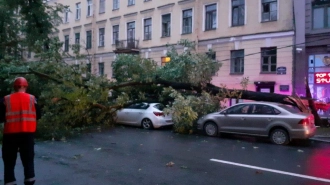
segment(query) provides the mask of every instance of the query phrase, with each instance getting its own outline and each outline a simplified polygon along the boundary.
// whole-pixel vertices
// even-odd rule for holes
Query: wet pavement
[[[260,139],[251,137],[231,136],[213,138],[200,135],[184,135],[173,133],[170,129],[165,129],[148,131],[137,128],[119,126],[114,129],[97,133],[85,134],[77,138],[63,142],[59,141],[37,142],[35,162],[37,184],[48,185],[96,185],[100,184],[121,185],[141,184],[152,185],[184,185],[188,184],[201,185],[210,184],[239,185],[246,184],[261,185],[284,184],[317,185],[330,184],[330,147],[329,143],[313,141],[303,142],[296,142],[287,146],[277,146],[272,144],[265,139]],[[23,184],[23,174],[22,165],[18,158],[16,169],[16,173],[19,184]],[[0,165],[0,173],[3,174],[3,164],[1,160]],[[3,182],[2,174],[0,178]]]

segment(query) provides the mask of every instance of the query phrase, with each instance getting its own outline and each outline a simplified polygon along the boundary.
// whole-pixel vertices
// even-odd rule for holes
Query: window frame
[[[165,13],[167,14],[162,14],[161,17],[161,37],[163,38],[167,37],[171,37],[171,24],[172,20],[171,22],[172,17],[171,13]],[[167,22],[163,22],[164,20],[164,16],[169,16],[169,21]],[[166,23],[166,27],[165,25]]]
[[[75,33],[75,44],[80,45],[80,32],[76,32],[78,33]],[[77,38],[77,36],[78,36],[78,37]]]
[[[99,14],[105,13],[106,7],[106,0],[99,0]]]
[[[91,73],[92,69],[91,71],[92,68],[91,63],[87,63],[86,66],[86,71],[90,73]]]
[[[92,47],[92,31],[90,30],[88,31],[86,31],[86,49],[91,49]]]
[[[119,41],[119,29],[119,25],[113,25],[112,28],[112,40],[113,44],[116,44],[117,41]],[[118,29],[114,29],[117,28],[118,28]],[[115,36],[116,33],[116,38]]]
[[[152,18],[147,18],[143,19],[143,25],[144,23],[143,28],[144,26],[143,32],[143,36],[144,40],[151,40],[152,38]],[[147,25],[147,21],[150,21],[149,25],[148,23]]]
[[[99,42],[98,46],[100,47],[104,47],[105,45],[105,28],[99,28]]]
[[[135,5],[135,0],[128,0],[128,6],[132,6]]]
[[[261,48],[261,73],[276,73],[277,67],[277,47],[269,47],[265,48]],[[272,57],[275,57],[275,67],[273,71],[272,69],[272,66],[274,66],[272,63]],[[266,53],[271,51],[271,50],[275,50],[275,54],[268,54]],[[264,58],[268,58],[268,63],[266,64],[262,63],[264,62]],[[268,70],[266,71],[263,70],[263,66],[267,66],[266,65],[268,66]]]
[[[191,34],[193,31],[193,9],[192,8],[188,9],[182,10],[182,34]],[[187,27],[185,24],[185,22],[189,22],[190,23],[190,27],[189,31],[185,30],[185,27]],[[191,12],[191,16],[185,16],[185,12],[186,12],[189,11]]]
[[[132,22],[128,22],[126,23],[127,31],[126,29],[127,33],[127,43],[129,40],[133,40],[135,43],[136,33],[136,21],[130,21]],[[129,32],[132,32],[133,33],[131,38],[129,35]],[[135,26],[133,27],[130,28],[129,25],[131,24]]]
[[[81,2],[77,3],[76,4],[76,13],[75,20],[80,20],[81,18]]]
[[[244,74],[244,58],[245,52],[244,54],[244,49],[239,49],[241,50],[232,50],[231,52],[230,69],[230,74]],[[237,67],[236,64],[237,62],[239,66]],[[240,70],[236,71],[237,68]]]
[[[245,25],[245,2],[246,4],[245,0],[231,0],[231,25],[232,27],[241,26]],[[234,14],[237,13],[237,23],[234,23],[234,16],[235,18]],[[242,8],[243,6],[243,17],[240,17]],[[238,4],[239,5],[234,5],[234,1],[239,1]],[[236,9],[237,9],[237,12],[233,11]],[[243,3],[243,4],[239,2],[242,1]],[[244,20],[241,20],[242,19]],[[243,22],[240,22],[241,21]]]
[[[265,2],[263,1],[265,0],[261,0],[261,7],[260,11],[261,15],[260,14],[261,18],[261,22],[268,22],[277,21],[278,19],[278,12],[279,14],[278,7],[279,9],[278,4],[278,0],[269,0]],[[276,19],[273,20],[271,16],[271,12],[275,12],[275,11],[271,11],[271,5],[272,3],[276,4],[276,15]],[[269,12],[264,12],[264,5],[268,5],[269,7]],[[266,19],[264,19],[263,15],[264,13],[268,13],[268,20]]]
[[[120,7],[120,0],[113,0],[113,10],[118,10]]]
[[[64,21],[62,22],[66,23],[69,23],[69,16],[70,10],[71,9],[67,8],[63,11],[65,11],[64,14]]]
[[[104,62],[100,62],[99,64],[98,62],[98,67],[99,71],[98,71],[100,76],[103,76],[104,74],[104,68],[105,70],[104,66]]]
[[[215,3],[211,4],[205,5],[204,9],[205,11],[204,27],[204,31],[214,30],[217,29],[218,25],[218,17],[217,19],[218,11],[217,13],[218,9],[217,3]],[[212,6],[215,6],[215,10],[209,10],[208,12],[207,8]],[[213,22],[214,22],[213,20],[214,16],[213,18],[213,13],[215,13],[215,27],[213,27]],[[210,25],[206,24],[209,22],[210,23],[211,23],[209,28],[208,26]],[[208,20],[208,17],[211,17],[211,20]]]
[[[89,17],[93,15],[93,1],[91,0],[87,0],[87,17]]]
[[[311,26],[313,30],[324,29],[329,29],[330,27],[330,2],[329,4],[325,4],[317,5],[312,4],[312,11],[311,9],[312,17],[312,24]],[[323,22],[322,27],[318,28],[315,28],[314,21],[315,23],[314,19],[315,21],[315,14],[314,16],[315,9],[322,9],[323,11]],[[318,18],[317,20],[319,20]]]
[[[64,38],[64,52],[69,52],[69,35],[65,35]]]

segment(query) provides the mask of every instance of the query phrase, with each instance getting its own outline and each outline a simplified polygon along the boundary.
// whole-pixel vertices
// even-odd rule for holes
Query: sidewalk
[[[330,144],[330,127],[324,128],[318,127],[316,131],[316,133],[314,137],[310,138],[311,139],[317,141],[329,142]]]

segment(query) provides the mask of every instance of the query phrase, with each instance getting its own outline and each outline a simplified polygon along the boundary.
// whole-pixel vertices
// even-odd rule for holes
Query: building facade
[[[313,98],[326,102],[330,102],[330,25],[330,0],[303,0],[305,1],[294,0],[294,15],[296,18],[296,38],[295,38],[297,45],[295,57],[296,58],[294,66],[296,66],[294,79],[297,92],[299,94],[305,95],[305,78],[306,78],[312,94]],[[300,19],[297,17],[303,17],[306,19]]]
[[[63,24],[59,26],[59,32],[53,34],[64,42],[63,49],[68,52],[72,52],[68,45],[76,43],[82,45],[81,53],[89,54],[90,60],[82,62],[90,63],[92,72],[96,74],[105,75],[110,79],[112,75],[111,65],[118,53],[127,53],[138,54],[146,58],[151,58],[161,65],[167,51],[166,44],[175,44],[181,39],[188,39],[197,43],[196,51],[208,53],[211,49],[215,54],[211,56],[223,64],[213,78],[212,83],[218,86],[223,84],[230,88],[241,88],[240,82],[245,77],[249,77],[248,89],[253,91],[270,92],[285,94],[291,94],[293,87],[293,60],[295,56],[293,44],[295,40],[293,17],[293,0],[165,0],[69,0],[50,0],[49,3],[61,3],[69,7],[63,16]],[[73,60],[68,62],[73,64],[78,62]]]

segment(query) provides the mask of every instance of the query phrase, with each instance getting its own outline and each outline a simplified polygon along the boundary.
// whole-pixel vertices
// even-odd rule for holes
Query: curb
[[[310,140],[324,142],[330,143],[330,137],[312,137],[314,138],[309,138]]]

